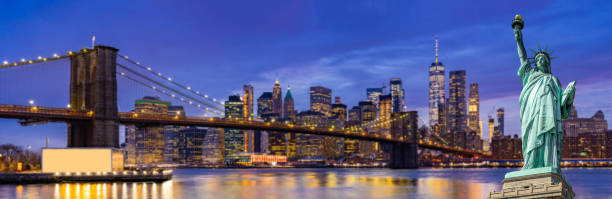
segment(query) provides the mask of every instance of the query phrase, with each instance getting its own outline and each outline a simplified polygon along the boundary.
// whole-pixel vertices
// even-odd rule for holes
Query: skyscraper
[[[273,105],[272,98],[272,93],[270,92],[263,92],[261,96],[257,99],[257,118],[260,119],[264,119],[263,116],[263,115],[271,112],[272,110]]]
[[[466,88],[466,75],[465,70],[459,70],[455,71],[449,71],[449,87],[448,110],[448,121],[449,123],[448,128],[455,141],[455,136],[462,132],[465,134],[467,127],[467,119],[466,115],[467,111],[466,94],[465,90]],[[463,143],[452,141],[454,144],[454,146],[461,146]],[[458,139],[459,142],[462,139]],[[462,136],[457,136],[458,138]]]
[[[128,151],[128,158],[133,157],[135,161],[127,161],[129,162],[133,162],[138,165],[159,164],[163,162],[164,146],[164,126],[135,128],[128,126],[126,129],[126,149],[134,148],[133,152]],[[169,102],[161,100],[157,97],[146,96],[141,99],[135,101],[135,107],[134,112],[140,114],[164,116],[167,116],[168,112],[168,107],[172,104]]]
[[[362,124],[375,120],[377,116],[376,113],[376,108],[372,101],[361,101],[358,103],[361,111],[361,120]]]
[[[227,157],[239,152],[244,152],[244,134],[241,130],[235,129],[225,129],[224,132],[225,132],[224,139],[225,143],[225,147],[224,154],[227,161]],[[235,120],[243,120],[243,102],[238,95],[232,95],[234,96],[229,96],[229,100],[224,103],[225,107],[225,118]]]
[[[502,107],[497,110],[497,127],[498,133],[500,136],[504,136],[504,108]]]
[[[294,106],[294,100],[291,93],[290,87],[288,87],[287,90],[287,92],[284,99],[283,110],[283,116],[284,118],[288,118],[289,120],[294,122],[296,118],[295,119],[296,112]]]
[[[404,90],[402,86],[402,82],[400,78],[391,78],[390,82],[392,101],[392,112],[399,112],[403,110],[405,105],[405,94]]]
[[[490,116],[488,116],[488,120],[489,132],[489,141],[493,140],[492,139],[495,135],[495,129],[494,122],[494,118]]]
[[[253,108],[253,87],[250,85],[244,85],[243,88],[243,116],[245,119],[246,120],[252,119],[254,115]]]
[[[383,94],[383,89],[381,88],[368,88],[366,89],[367,101],[372,101],[377,108],[377,112],[378,111],[379,105],[379,96]]]
[[[283,112],[282,107],[283,109],[282,96],[282,91],[279,83],[278,78],[277,78],[274,85],[272,95],[272,108],[271,112],[276,113],[278,113],[281,118],[283,117],[282,112]]]
[[[254,116],[253,107],[253,87],[250,85],[244,85],[243,88],[243,116],[244,120],[248,121],[252,120]],[[255,132],[251,130],[245,130],[244,133],[244,151],[249,152],[254,152],[256,147],[255,145],[260,142],[258,142],[254,141],[261,138],[257,137]],[[259,135],[259,133],[256,134]]]
[[[389,94],[387,95],[381,95],[379,98],[379,106],[380,110],[378,115],[380,115],[378,117],[381,122],[381,127],[384,133],[385,129],[389,130],[390,126],[390,120],[392,109],[392,96],[393,95]]]
[[[479,107],[479,97],[478,84],[476,83],[472,83],[470,84],[469,97],[469,103],[468,112],[469,110],[468,123],[469,131],[470,131],[476,132],[476,136],[477,135],[481,138],[482,138],[481,129],[480,130]]]
[[[360,110],[359,106],[353,106],[349,111],[349,116],[348,121],[349,121],[353,123],[360,123],[361,121],[361,108]]]
[[[438,62],[438,41],[436,38],[435,43],[435,62],[433,62],[429,68],[429,125],[432,127],[440,122],[438,122],[439,109],[439,105],[445,103],[445,90],[444,86],[445,82],[445,68],[442,62]]]
[[[347,106],[344,104],[342,104],[341,99],[338,95],[334,104],[332,104],[332,118],[337,119],[339,119],[343,121],[347,121]]]
[[[310,87],[310,110],[322,113],[325,117],[331,117],[331,97],[332,93],[331,89],[320,86],[312,86],[314,87]]]
[[[297,157],[302,158],[314,157],[319,156],[325,156],[324,146],[325,144],[324,140],[324,136],[319,135],[305,134],[297,134],[296,153]],[[299,126],[311,126],[315,127],[324,128],[328,126],[326,120],[327,122],[325,115],[317,111],[310,110],[300,112],[297,116],[297,120],[296,124]]]

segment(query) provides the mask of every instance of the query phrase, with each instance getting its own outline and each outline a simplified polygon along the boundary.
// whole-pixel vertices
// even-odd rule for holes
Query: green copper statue
[[[552,75],[550,66],[552,57],[550,57],[551,52],[540,48],[536,51],[532,50],[534,54],[534,58],[528,58],[524,45],[521,31],[524,26],[523,18],[517,14],[512,24],[518,48],[518,52],[521,64],[518,73],[523,86],[519,101],[520,103],[520,117],[522,128],[522,145],[524,164],[522,171],[539,168],[549,168],[550,172],[560,174],[560,162],[561,158],[562,142],[564,134],[562,127],[562,119],[567,118],[572,108],[575,91],[575,81],[570,83],[564,91],[559,81],[556,77]],[[531,64],[535,64],[535,69]]]

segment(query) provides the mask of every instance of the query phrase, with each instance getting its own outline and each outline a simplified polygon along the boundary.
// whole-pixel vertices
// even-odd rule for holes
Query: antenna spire
[[[436,35],[435,40],[435,62],[437,65],[438,61],[438,40]]]

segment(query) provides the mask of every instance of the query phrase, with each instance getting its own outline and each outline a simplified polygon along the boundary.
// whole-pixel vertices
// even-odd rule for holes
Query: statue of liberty
[[[524,45],[521,31],[524,25],[521,15],[516,15],[512,25],[518,47],[518,54],[520,59],[521,65],[518,71],[518,75],[523,85],[519,100],[520,106],[520,119],[522,127],[522,145],[524,164],[521,171],[525,171],[530,169],[545,168],[550,172],[560,174],[560,162],[561,158],[562,142],[564,134],[562,127],[562,120],[568,117],[572,109],[575,92],[575,81],[570,83],[565,90],[562,89],[560,82],[556,77],[552,75],[550,65],[553,58],[547,48],[543,50],[538,46],[538,51],[532,50],[534,56],[528,58]],[[536,65],[533,68],[531,64]]]

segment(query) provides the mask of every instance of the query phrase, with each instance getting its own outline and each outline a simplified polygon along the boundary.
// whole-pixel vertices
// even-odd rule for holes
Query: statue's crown
[[[538,44],[538,50],[530,49],[534,55],[531,59],[535,59],[538,55],[542,54],[546,56],[549,60],[555,59],[558,57],[551,57],[551,55],[554,51],[551,50],[549,53],[548,48],[548,46],[545,47],[545,49],[542,49]]]

